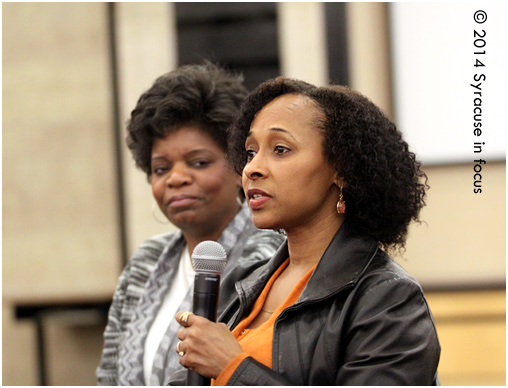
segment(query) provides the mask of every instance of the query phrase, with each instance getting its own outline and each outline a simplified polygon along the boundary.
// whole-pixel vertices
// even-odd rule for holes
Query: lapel
[[[378,243],[372,238],[353,235],[347,222],[344,222],[321,258],[314,272],[297,302],[304,302],[322,299],[336,292],[346,286],[357,282],[370,264],[378,250]]]
[[[339,229],[320,260],[315,270],[300,297],[297,303],[322,299],[334,293],[349,284],[355,283],[366,269],[378,251],[378,243],[372,238],[356,236],[352,234],[346,221]],[[240,318],[246,314],[259,296],[268,280],[277,269],[288,257],[287,239],[268,263],[254,271],[245,278],[235,284],[238,295],[234,302],[240,302]],[[239,320],[237,315],[235,320]]]

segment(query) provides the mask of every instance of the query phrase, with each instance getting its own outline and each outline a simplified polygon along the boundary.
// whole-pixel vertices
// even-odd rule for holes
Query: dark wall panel
[[[280,75],[279,64],[277,27],[276,3],[175,3],[176,10],[178,41],[178,52],[179,64],[199,63],[207,59],[243,73],[245,77],[246,86],[250,89],[267,79]]]

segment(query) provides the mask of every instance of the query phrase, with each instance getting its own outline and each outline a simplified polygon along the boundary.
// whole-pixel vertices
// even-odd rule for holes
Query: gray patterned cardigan
[[[109,313],[108,321],[104,334],[104,344],[101,360],[96,372],[98,385],[146,385],[143,374],[143,363],[144,343],[147,334],[178,265],[185,243],[181,230],[150,238],[138,247],[119,278]],[[228,255],[228,264],[224,272],[223,277],[235,266],[250,266],[253,261],[261,265],[271,258],[283,241],[284,237],[272,231],[257,229],[253,226],[248,208],[244,205],[233,221],[229,224],[218,242],[223,245]],[[174,334],[177,327],[170,327],[157,353],[150,382],[153,385],[165,385],[178,364],[178,359],[173,348],[177,339]],[[181,306],[182,309],[191,309],[192,286]],[[219,311],[224,308],[219,301]],[[221,289],[221,293],[233,291]]]

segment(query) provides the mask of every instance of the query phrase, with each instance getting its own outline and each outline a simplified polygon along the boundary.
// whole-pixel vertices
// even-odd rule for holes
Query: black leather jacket
[[[437,384],[437,368],[440,355],[440,348],[434,322],[420,286],[412,277],[379,248],[377,242],[371,239],[352,236],[346,222],[341,227],[324,254],[296,304],[285,309],[275,321],[273,339],[273,365],[271,369],[249,357],[242,361],[226,385],[433,385]],[[232,329],[247,315],[269,278],[288,256],[287,243],[284,243],[272,259],[246,276],[248,269],[240,267],[223,280],[223,286],[228,289],[235,281],[236,295],[232,294],[219,319]]]

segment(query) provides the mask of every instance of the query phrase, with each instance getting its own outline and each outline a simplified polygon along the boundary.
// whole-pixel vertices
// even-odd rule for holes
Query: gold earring
[[[337,213],[340,214],[344,214],[346,210],[346,205],[344,199],[343,201],[343,197],[342,186],[339,186],[340,190],[340,193],[339,200],[336,207],[337,209]]]

